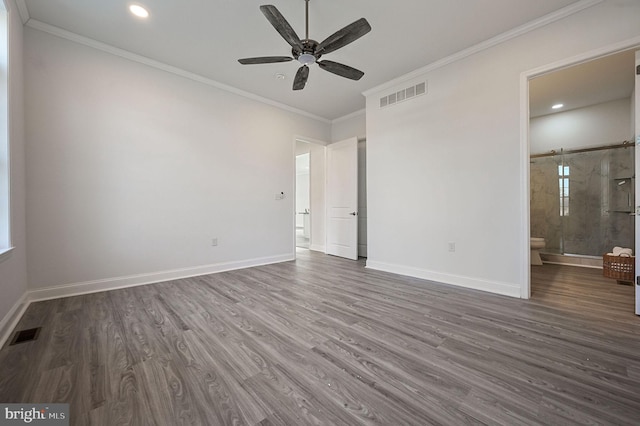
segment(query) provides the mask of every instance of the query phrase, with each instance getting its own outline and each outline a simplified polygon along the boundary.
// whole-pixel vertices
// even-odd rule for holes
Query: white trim
[[[15,248],[16,247],[9,247],[5,249],[0,249],[0,264],[9,258],[10,258],[11,254]]]
[[[294,260],[294,254],[289,254],[222,263],[143,274],[68,284],[29,290],[29,300],[32,302],[93,293],[150,284],[222,272]]]
[[[297,147],[298,141],[306,142],[296,136],[294,136],[293,145],[292,165],[293,173],[293,184],[292,197],[290,197],[292,202],[292,207],[291,211],[293,216],[293,227],[292,244],[294,256],[297,260],[297,155]]]
[[[609,45],[529,70],[521,73],[520,78],[520,141],[521,169],[520,184],[522,193],[520,195],[523,212],[521,216],[523,233],[527,233],[523,236],[524,246],[520,255],[522,267],[521,272],[521,298],[530,298],[531,292],[530,269],[530,261],[529,257],[530,247],[529,233],[530,229],[530,207],[529,203],[530,185],[529,157],[530,153],[529,128],[529,90],[528,83],[530,79],[544,74],[630,49],[638,48],[640,44],[640,37],[636,37]]]
[[[520,197],[520,204],[523,208],[521,215],[522,226],[520,227],[521,231],[521,239],[524,243],[523,249],[519,254],[521,268],[519,273],[520,277],[520,297],[524,299],[530,299],[531,293],[530,225],[530,163],[529,128],[530,119],[529,104],[529,95],[528,78],[522,73],[520,79],[520,112],[521,116],[520,131],[520,149],[521,167],[520,186],[521,190]],[[527,117],[523,120],[522,121],[522,117]]]
[[[527,77],[527,81],[532,78],[556,71],[561,69],[580,64],[599,58],[618,53],[626,50],[635,49],[640,47],[640,36],[632,38],[583,53],[548,64],[521,73]]]
[[[518,284],[490,281],[464,276],[441,273],[424,269],[369,260],[366,263],[366,268],[376,270],[414,277],[446,284],[488,292],[519,298],[521,294]]]
[[[30,303],[28,297],[28,293],[24,293],[22,296],[14,305],[0,322],[0,348],[3,347],[26,310]]]
[[[21,19],[23,24],[25,24],[30,20],[30,16],[26,4],[25,0],[15,0],[15,3],[17,7],[19,15]]]
[[[216,81],[208,78],[159,61],[112,46],[39,21],[31,18],[25,25],[31,28],[65,39],[117,56],[136,62],[216,88],[293,113],[313,119],[327,124],[331,124],[331,120],[316,115],[282,103],[274,101]]]
[[[336,124],[353,118],[361,116],[366,114],[366,108],[359,110],[338,118],[332,120],[332,124]]]
[[[295,146],[295,141],[298,141],[322,146],[326,146],[331,142],[328,142],[318,139],[308,137],[304,136],[294,135],[294,144]],[[295,153],[294,156],[295,158]]]
[[[483,51],[532,31],[596,5],[605,0],[582,0],[527,23],[477,44],[469,48],[465,49],[411,72],[378,86],[363,92],[363,95],[367,97],[376,93],[388,90],[406,81],[414,79],[422,75]]]

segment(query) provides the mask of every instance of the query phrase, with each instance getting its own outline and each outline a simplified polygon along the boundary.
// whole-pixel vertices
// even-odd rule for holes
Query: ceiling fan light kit
[[[316,63],[324,70],[348,79],[359,80],[363,76],[364,72],[337,62],[326,60],[320,61],[321,56],[332,52],[353,42],[371,31],[371,27],[365,18],[361,18],[336,32],[320,43],[309,38],[309,0],[305,0],[306,5],[305,10],[306,38],[301,40],[290,25],[274,5],[259,6],[262,13],[283,38],[292,48],[292,57],[286,56],[276,56],[245,58],[237,60],[244,65],[286,62],[297,60],[301,65],[297,72],[293,85],[293,90],[300,90],[305,87],[309,74],[309,65]]]

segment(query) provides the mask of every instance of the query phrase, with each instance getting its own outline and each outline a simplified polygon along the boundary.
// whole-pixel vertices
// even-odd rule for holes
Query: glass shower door
[[[562,176],[559,171],[559,179],[568,183],[560,198],[564,197],[567,204],[562,212],[563,250],[565,254],[599,256],[612,250],[614,246],[633,247],[634,241],[634,222],[631,213],[632,200],[625,193],[634,186],[633,176],[634,176],[633,148],[601,150],[564,154]]]

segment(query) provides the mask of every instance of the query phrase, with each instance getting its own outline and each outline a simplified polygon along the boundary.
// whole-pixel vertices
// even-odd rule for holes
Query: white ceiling
[[[529,85],[530,103],[530,116],[534,117],[571,110],[601,103],[630,97],[634,89],[635,79],[635,54],[633,50],[629,50],[556,71],[531,80]],[[558,103],[562,103],[564,107],[558,110],[552,110],[551,106]]]
[[[579,1],[573,0],[318,0],[310,0],[310,38],[320,41],[339,29],[364,16],[373,28],[371,32],[353,43],[324,57],[362,70],[366,75],[358,82],[342,78],[313,66],[305,90],[295,92],[290,89],[298,66],[297,62],[262,65],[240,65],[236,59],[255,56],[290,55],[290,47],[271,26],[258,8],[270,0],[136,0],[150,11],[150,17],[143,21],[132,16],[128,11],[129,0],[17,0],[25,4],[30,18],[71,32],[181,69],[236,88],[331,120],[362,109],[365,104],[362,92],[377,86]],[[304,0],[271,0],[300,36],[304,37]],[[276,80],[276,73],[286,74],[286,80]]]

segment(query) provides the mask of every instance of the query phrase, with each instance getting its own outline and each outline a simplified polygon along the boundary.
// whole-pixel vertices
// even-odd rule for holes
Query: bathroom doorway
[[[295,219],[296,237],[296,248],[310,249],[311,232],[310,191],[310,152],[309,143],[299,142],[301,149],[297,150],[296,157],[296,197],[295,201],[296,211]]]
[[[326,158],[326,144],[321,141],[300,137],[296,137],[294,141],[295,186],[294,217],[294,250],[309,250],[325,252],[325,228]]]
[[[572,265],[560,271],[571,271],[574,266],[593,269],[594,273],[602,275],[602,256],[618,245],[635,249],[635,153],[634,92],[635,49],[621,51],[542,74],[529,80],[529,214],[531,259],[537,259],[536,250],[540,253],[541,263],[531,262],[530,268],[531,278],[530,294],[536,294],[536,275],[549,277],[542,272],[546,265]]]

